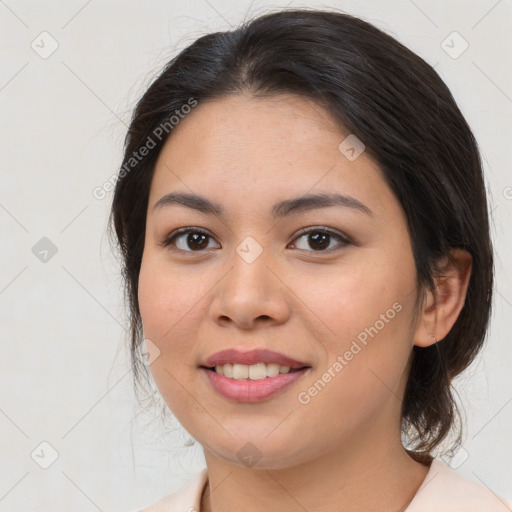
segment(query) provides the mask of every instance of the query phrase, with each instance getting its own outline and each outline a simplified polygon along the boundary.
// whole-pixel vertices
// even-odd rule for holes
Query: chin
[[[230,439],[223,446],[209,444],[203,445],[207,462],[209,455],[222,460],[230,464],[238,466],[242,468],[262,470],[272,470],[285,469],[308,461],[313,456],[309,457],[305,454],[300,455],[297,451],[297,443],[293,441],[293,437],[288,436],[290,443],[285,443],[283,439],[275,439],[271,441],[263,435],[259,438],[255,437],[241,436],[235,439]],[[308,451],[312,448],[308,446]]]

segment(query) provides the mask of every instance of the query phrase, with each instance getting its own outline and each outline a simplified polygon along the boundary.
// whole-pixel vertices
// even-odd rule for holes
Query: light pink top
[[[425,479],[411,502],[404,512],[512,512],[512,503],[497,495],[485,486],[462,477],[441,460],[434,458]],[[200,500],[207,481],[207,468],[203,468],[200,472],[196,473],[182,488],[139,512],[200,512]]]

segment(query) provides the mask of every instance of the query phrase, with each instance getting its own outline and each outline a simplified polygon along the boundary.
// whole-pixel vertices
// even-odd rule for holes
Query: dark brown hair
[[[313,99],[326,108],[342,127],[357,136],[380,167],[387,182],[400,202],[407,218],[420,289],[435,290],[436,263],[453,248],[463,248],[472,255],[472,270],[465,304],[454,326],[444,339],[426,348],[414,346],[402,409],[402,433],[407,435],[411,449],[409,453],[417,460],[429,460],[431,453],[455,426],[461,415],[453,396],[452,382],[473,360],[484,342],[490,314],[493,279],[493,258],[481,160],[474,136],[446,85],[431,66],[392,37],[361,19],[335,11],[296,9],[270,13],[244,23],[235,30],[205,35],[183,50],[167,64],[136,105],[125,140],[124,158],[116,185],[110,219],[122,254],[126,296],[130,306],[132,367],[137,382],[141,372],[149,374],[136,355],[137,346],[142,340],[142,327],[137,296],[139,274],[144,245],[146,215],[150,185],[157,156],[173,130],[161,130],[193,97],[196,102],[244,92],[259,96],[293,93]],[[130,160],[150,139],[154,147],[139,161]],[[458,442],[462,437],[462,425],[458,425]]]

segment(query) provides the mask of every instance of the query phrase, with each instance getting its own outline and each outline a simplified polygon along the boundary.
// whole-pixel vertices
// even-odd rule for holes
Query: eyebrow
[[[316,209],[335,206],[347,207],[371,216],[372,212],[368,207],[358,200],[353,197],[336,193],[320,193],[318,194],[308,194],[294,198],[281,201],[273,205],[271,212],[274,218],[282,218],[291,214],[310,211]],[[223,216],[225,213],[223,206],[204,197],[193,193],[172,192],[159,199],[154,205],[153,210],[156,211],[168,206],[179,205],[200,211],[200,212],[213,215]]]

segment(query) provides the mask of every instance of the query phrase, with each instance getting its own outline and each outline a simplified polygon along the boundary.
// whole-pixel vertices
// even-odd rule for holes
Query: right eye
[[[187,252],[199,252],[212,247],[208,247],[208,239],[214,240],[208,232],[199,228],[180,228],[166,237],[162,244],[164,247],[173,246],[172,250],[177,250]]]

